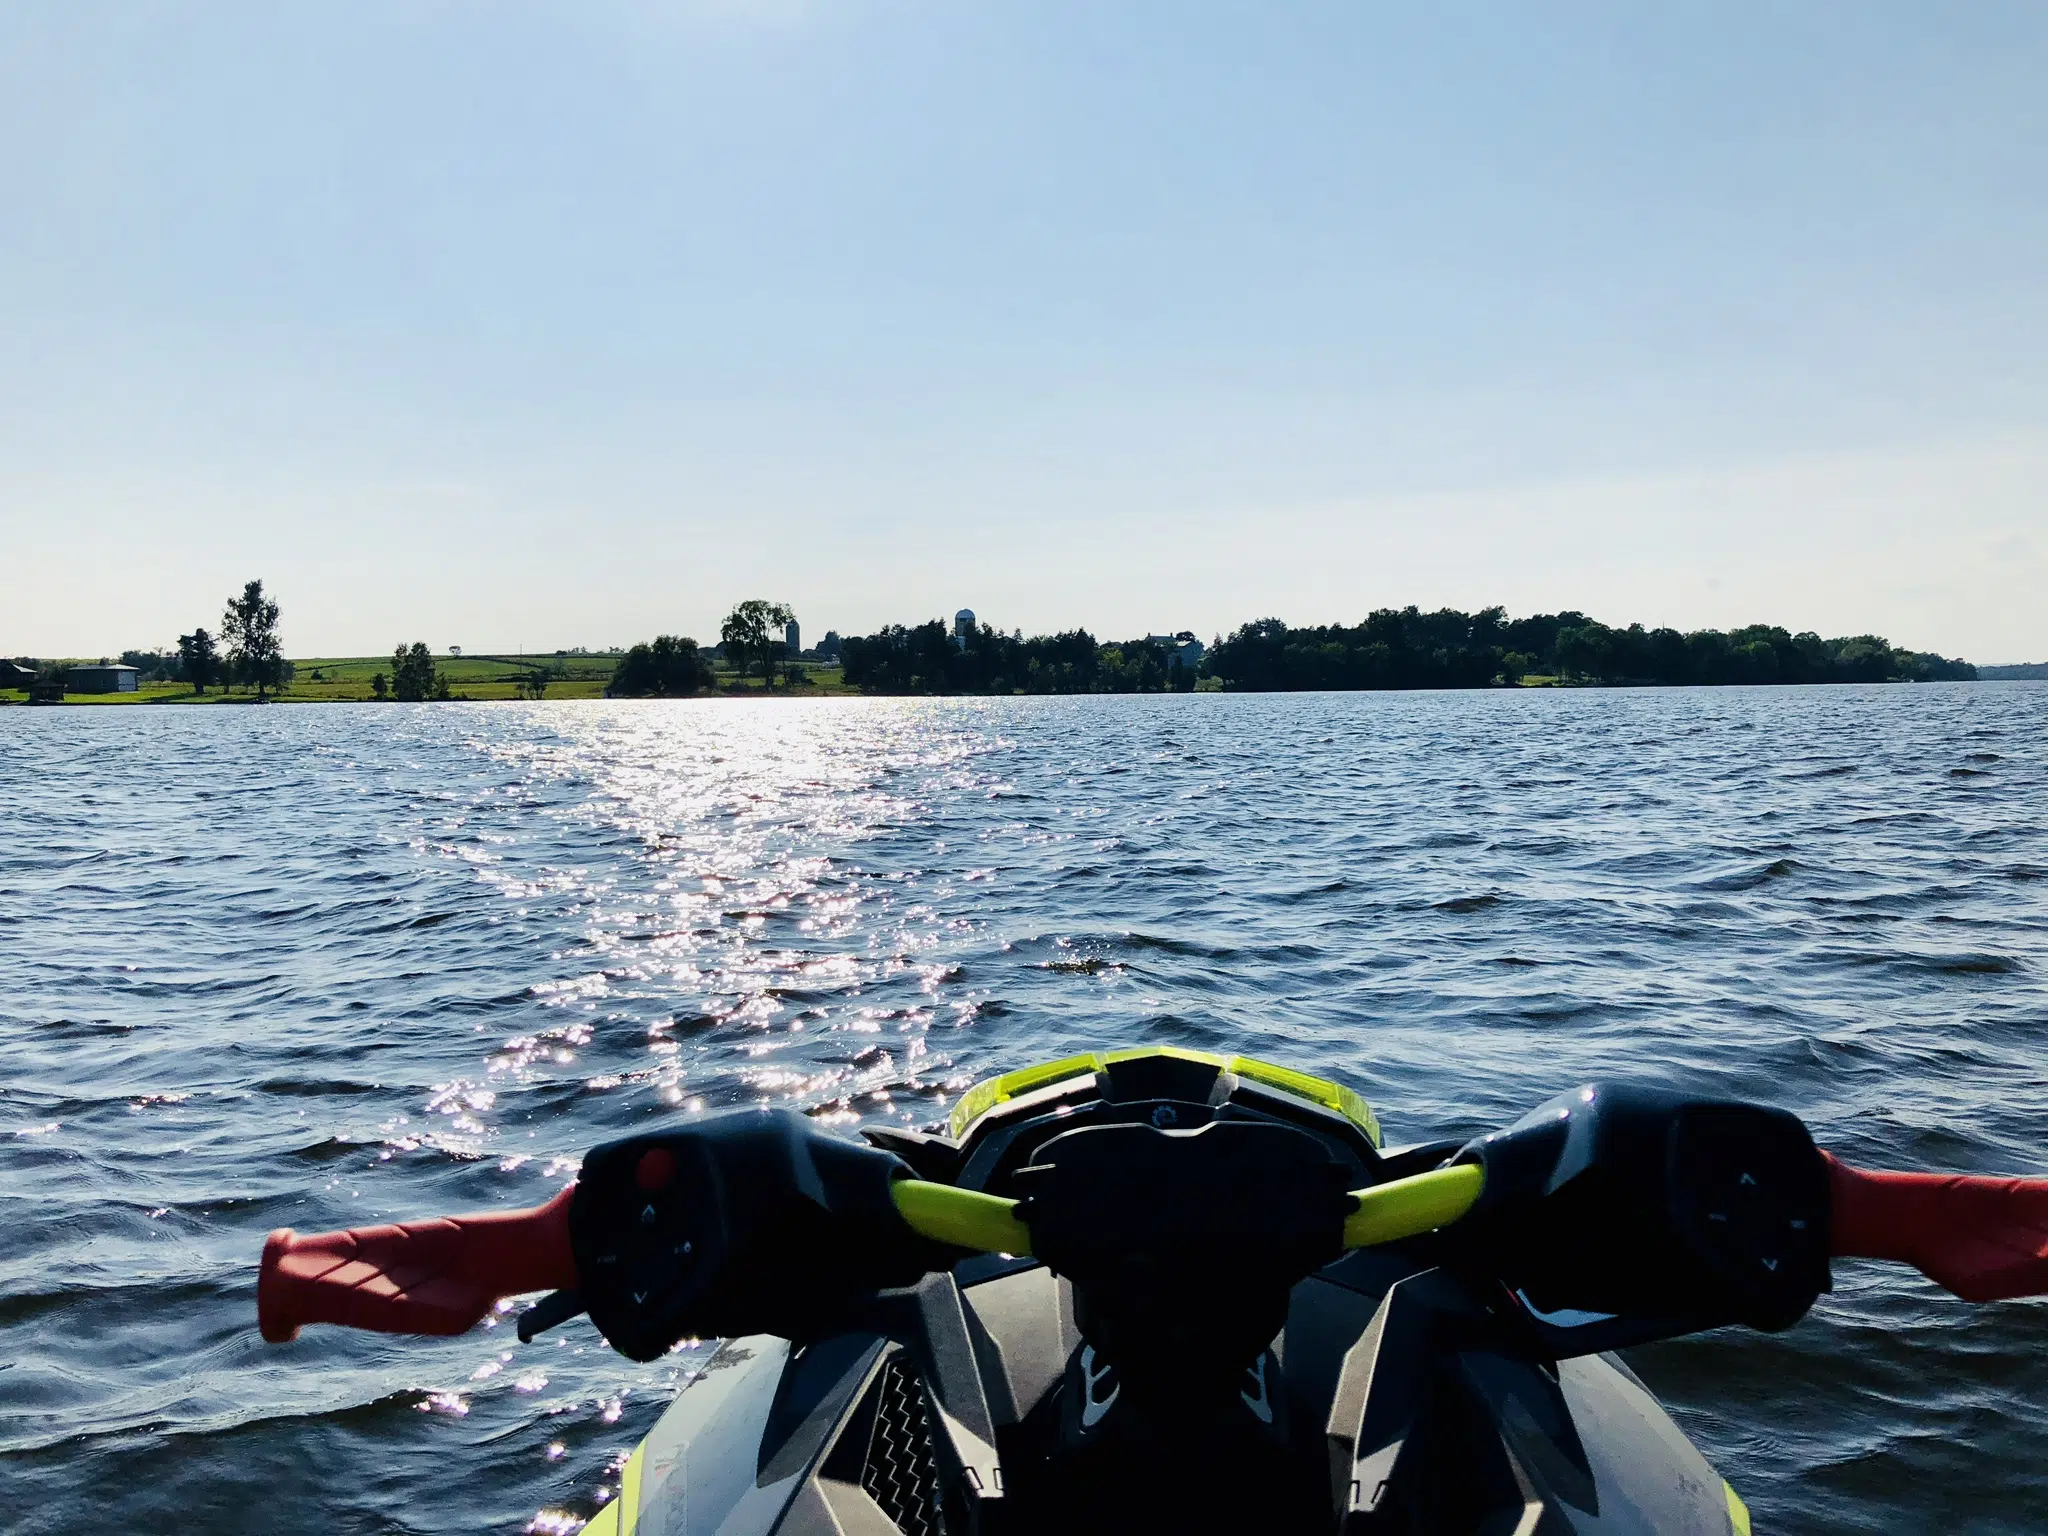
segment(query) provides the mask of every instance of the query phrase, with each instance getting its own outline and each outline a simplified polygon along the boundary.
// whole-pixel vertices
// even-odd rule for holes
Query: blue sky
[[[1216,631],[1257,616],[1346,623],[1385,603],[1559,609],[1687,627],[1767,620],[1997,660],[2048,658],[2048,11],[2036,5],[1405,6],[662,0],[196,5],[18,2],[0,9],[0,653],[89,654],[170,641],[257,574],[280,596],[294,654],[625,643],[665,630],[708,636],[740,596],[788,599],[813,635],[973,608],[1004,627]]]

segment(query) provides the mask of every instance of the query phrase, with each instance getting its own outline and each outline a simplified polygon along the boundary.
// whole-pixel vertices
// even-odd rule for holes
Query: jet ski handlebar
[[[579,1275],[570,1240],[569,1213],[575,1190],[571,1185],[544,1204],[527,1210],[460,1216],[315,1234],[273,1230],[263,1250],[257,1289],[259,1328],[266,1342],[289,1342],[306,1323],[328,1323],[377,1332],[447,1336],[465,1333],[501,1299],[537,1291],[577,1289]],[[912,1233],[944,1247],[1026,1256],[1032,1253],[1031,1229],[1016,1216],[1018,1201],[905,1177],[890,1185],[891,1202]],[[1476,1201],[1484,1177],[1476,1166],[1445,1168],[1358,1192],[1359,1209],[1345,1221],[1346,1247],[1365,1247],[1419,1234],[1452,1222]]]
[[[1159,1308],[1161,1275],[1187,1277],[1169,1301],[1243,1313],[1254,1332],[1297,1281],[1353,1249],[1414,1240],[1428,1244],[1429,1262],[1467,1275],[1520,1309],[1555,1356],[1740,1323],[1770,1331],[1790,1326],[1831,1286],[1831,1258],[1899,1259],[1971,1302],[2048,1293],[2048,1180],[1861,1171],[1821,1151],[1791,1113],[1629,1085],[1594,1085],[1563,1095],[1425,1171],[1348,1191],[1351,1173],[1308,1133],[1276,1123],[1224,1119],[1173,1133],[1139,1123],[1092,1123],[1056,1133],[1007,1176],[1015,1199],[919,1177],[892,1151],[833,1135],[795,1112],[732,1111],[602,1145],[586,1155],[577,1183],[534,1209],[306,1235],[273,1231],[263,1252],[256,1299],[263,1338],[283,1343],[310,1321],[395,1333],[461,1334],[508,1296],[554,1291],[518,1320],[523,1339],[583,1311],[622,1354],[651,1361],[681,1338],[770,1333],[801,1340],[854,1328],[879,1293],[915,1285],[973,1252],[1034,1256],[1139,1330]],[[1608,1319],[1596,1328],[1546,1322],[1570,1314]]]

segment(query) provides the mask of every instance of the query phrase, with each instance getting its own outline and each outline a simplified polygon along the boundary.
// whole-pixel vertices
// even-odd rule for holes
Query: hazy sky
[[[483,650],[629,642],[665,630],[715,638],[718,614],[746,595],[792,601],[811,636],[974,609],[1001,627],[1216,631],[1254,617],[1352,622],[1381,604],[1582,608],[1610,621],[1718,627],[1763,619],[1998,661],[2048,658],[2048,9],[2027,4],[1367,5],[837,0],[364,0],[308,5],[9,0],[0,10],[0,652],[62,656],[170,643],[256,575],[282,600],[291,654],[372,653],[412,639]]]

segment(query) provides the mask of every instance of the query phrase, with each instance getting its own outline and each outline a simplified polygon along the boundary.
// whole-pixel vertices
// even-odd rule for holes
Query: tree
[[[419,641],[408,647],[402,644],[395,649],[393,659],[392,691],[395,698],[403,703],[448,698],[446,680],[439,675],[427,646]]]
[[[120,658],[122,664],[137,668],[141,681],[160,680],[175,680],[181,675],[178,653],[168,651],[131,649],[123,652]]]
[[[260,702],[268,689],[279,686],[283,679],[284,661],[278,629],[280,605],[265,596],[261,580],[248,581],[240,597],[231,599],[223,615],[222,638],[226,642],[228,659],[235,677],[246,685],[254,684]]]
[[[35,677],[30,683],[28,691],[31,702],[62,702],[68,685],[68,669],[62,661],[44,660],[37,664]]]
[[[713,682],[712,669],[693,638],[662,635],[650,643],[636,644],[617,661],[609,691],[617,697],[684,697]]]
[[[191,683],[195,694],[204,694],[206,687],[220,678],[220,660],[213,637],[202,627],[178,638],[178,650],[181,667],[185,680]]]
[[[374,699],[381,702],[386,700],[388,696],[388,682],[385,673],[379,672],[374,674],[371,680],[371,685]]]
[[[540,669],[535,669],[526,675],[520,690],[529,698],[536,700],[543,699],[550,681],[549,673]]]
[[[793,610],[785,604],[752,599],[740,603],[728,614],[721,627],[720,642],[728,659],[734,662],[743,682],[752,658],[759,658],[763,668],[765,687],[773,688],[776,640],[771,638],[771,629],[780,629],[794,619]]]
[[[1556,645],[1556,653],[1562,672],[1566,675],[1592,680],[1605,680],[1613,674],[1615,632],[1604,624],[1590,622],[1583,625],[1560,630]]]

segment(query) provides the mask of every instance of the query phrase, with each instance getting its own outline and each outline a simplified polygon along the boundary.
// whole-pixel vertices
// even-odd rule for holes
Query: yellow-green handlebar
[[[1461,1164],[1433,1170],[1352,1193],[1359,1206],[1344,1222],[1344,1241],[1346,1248],[1362,1248],[1395,1241],[1446,1226],[1464,1216],[1479,1199],[1484,1183],[1484,1172],[1477,1164]]]
[[[1030,1229],[1014,1215],[1018,1201],[955,1187],[912,1179],[899,1179],[892,1185],[892,1198],[899,1213],[912,1229],[930,1240],[985,1252],[1030,1256],[1032,1252]]]
[[[1417,1235],[1449,1224],[1465,1214],[1479,1198],[1485,1177],[1477,1165],[1465,1164],[1431,1171],[1354,1192],[1359,1207],[1344,1222],[1344,1243],[1347,1248],[1367,1247]],[[1017,1201],[925,1181],[901,1178],[891,1188],[897,1212],[912,1229],[930,1240],[980,1251],[1027,1256],[1032,1253],[1030,1227],[1016,1217]]]

